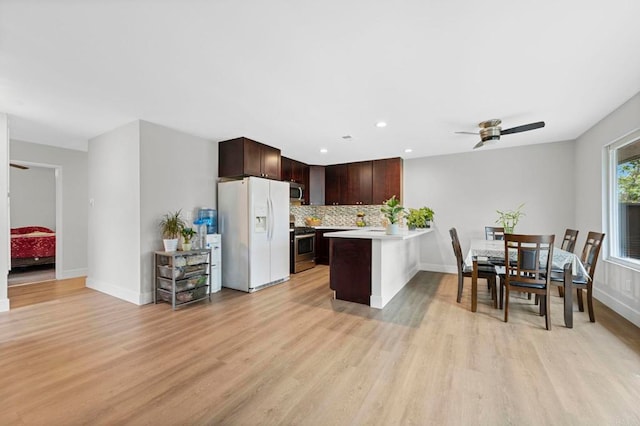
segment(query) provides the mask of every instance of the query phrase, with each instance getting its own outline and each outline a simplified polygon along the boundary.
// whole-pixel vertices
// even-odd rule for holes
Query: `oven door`
[[[306,234],[304,235],[296,235],[294,245],[294,271],[295,273],[315,267],[315,234]]]

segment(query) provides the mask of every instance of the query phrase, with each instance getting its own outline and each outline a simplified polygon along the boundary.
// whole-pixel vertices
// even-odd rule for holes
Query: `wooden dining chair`
[[[565,232],[561,246],[561,249],[573,253],[574,251],[577,238],[579,231],[567,228]],[[563,297],[564,293],[562,286],[558,286],[558,293],[560,297]],[[559,273],[563,271],[559,269],[552,269],[552,273],[556,272]]]
[[[574,251],[577,238],[579,231],[567,228],[565,232],[561,246],[561,249],[573,253]]]
[[[485,226],[485,239],[488,240],[504,240],[504,228],[502,227],[497,227]]]
[[[473,265],[467,265],[465,264],[456,228],[451,228],[449,231],[452,241],[453,250],[455,255],[458,272],[458,280],[457,303],[461,302],[463,288],[464,278],[467,277],[471,278],[473,273]],[[494,265],[482,263],[478,265],[478,278],[486,279],[490,288],[495,308],[497,305],[496,282],[497,273]],[[472,298],[475,297],[472,293]]]
[[[537,295],[540,299],[540,314],[545,316],[545,323],[547,331],[551,329],[550,312],[550,280],[553,251],[554,235],[532,235],[506,234],[505,239],[505,274],[501,276],[501,281],[504,285],[505,298],[504,303],[504,322],[508,321],[510,291],[517,291]],[[510,251],[516,251],[516,256],[510,260]]]
[[[587,294],[587,303],[590,322],[595,322],[595,318],[593,306],[593,282],[597,262],[602,243],[606,234],[595,232],[589,232],[581,255],[580,259],[588,273],[588,277],[573,277],[572,284],[576,289],[579,311],[584,313],[584,307],[582,295],[582,290],[586,288]],[[553,271],[551,275],[552,284],[560,286],[564,285],[564,277],[562,272]]]

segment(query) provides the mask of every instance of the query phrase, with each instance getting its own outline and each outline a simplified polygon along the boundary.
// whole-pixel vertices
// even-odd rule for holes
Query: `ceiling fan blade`
[[[16,168],[23,170],[29,169],[29,167],[22,165],[11,163],[10,162],[10,166]]]
[[[458,134],[464,134],[475,135],[479,135],[479,132],[473,132],[461,131],[457,131],[453,133]]]
[[[485,142],[483,141],[481,141],[477,143],[473,148],[474,149],[480,148],[484,146]]]
[[[515,133],[527,131],[536,129],[541,128],[545,126],[545,122],[541,121],[511,128],[507,129],[501,130],[500,134],[502,135]]]

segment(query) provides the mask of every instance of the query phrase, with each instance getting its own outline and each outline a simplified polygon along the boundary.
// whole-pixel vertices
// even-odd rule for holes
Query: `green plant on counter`
[[[390,224],[397,224],[405,211],[404,207],[400,205],[400,201],[394,196],[384,202],[381,211],[388,220]]]
[[[430,208],[425,206],[418,209],[410,208],[409,209],[407,217],[407,225],[411,228],[425,228],[429,227],[429,222],[433,221],[434,211]]]
[[[168,239],[177,239],[181,233],[182,229],[186,226],[181,216],[181,210],[172,213],[170,212],[164,215],[160,222],[160,226],[162,233],[163,238]]]
[[[197,232],[193,229],[188,227],[186,227],[181,230],[181,235],[183,236],[185,244],[186,243],[190,243],[191,239],[195,236]]]
[[[513,233],[515,227],[519,221],[522,216],[525,216],[525,213],[521,211],[525,204],[523,203],[516,208],[518,209],[507,211],[501,211],[497,210],[498,218],[495,223],[497,224],[501,224],[504,229],[505,233],[509,234]]]

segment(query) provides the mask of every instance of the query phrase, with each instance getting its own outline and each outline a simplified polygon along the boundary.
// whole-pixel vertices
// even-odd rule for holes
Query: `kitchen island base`
[[[430,230],[410,231],[400,235],[391,236],[376,230],[348,231],[328,233],[324,235],[330,238],[330,287],[335,293],[337,299],[366,304],[372,307],[381,309],[404,287],[419,270],[419,237],[432,231]]]
[[[371,287],[371,246],[372,240],[367,240],[351,239],[351,240],[331,238],[330,243],[330,287],[335,293],[335,298],[352,302],[370,305]]]

